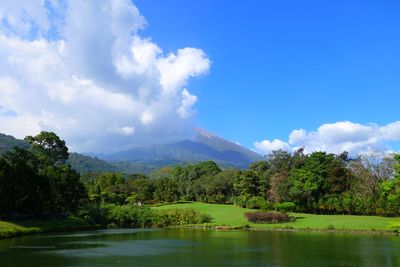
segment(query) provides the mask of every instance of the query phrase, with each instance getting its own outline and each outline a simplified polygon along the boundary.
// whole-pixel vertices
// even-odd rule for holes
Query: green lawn
[[[74,217],[68,217],[70,218],[55,220],[50,220],[42,221],[36,220],[16,222],[0,221],[0,239],[10,237],[35,233],[57,231],[76,230],[94,228],[78,218]]]
[[[212,204],[193,202],[189,202],[187,203],[183,203],[173,204],[156,207],[156,209],[181,208],[192,208],[200,212],[211,215],[214,219],[212,224],[216,226],[222,226],[239,227],[247,224],[252,227],[263,228],[271,228],[316,229],[325,229],[334,227],[335,229],[344,230],[389,230],[388,225],[392,223],[400,224],[400,218],[392,218],[373,216],[336,215],[321,215],[297,213],[290,213],[291,216],[296,217],[295,222],[271,224],[258,224],[248,223],[243,214],[246,212],[255,210],[242,208],[232,205]]]

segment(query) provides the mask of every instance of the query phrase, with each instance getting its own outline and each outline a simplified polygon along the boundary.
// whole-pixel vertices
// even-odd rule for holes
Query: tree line
[[[306,154],[300,149],[293,154],[283,151],[275,151],[268,155],[264,161],[253,163],[247,170],[229,169],[221,170],[217,164],[211,161],[185,166],[164,167],[152,173],[148,176],[141,174],[134,174],[127,177],[120,173],[86,174],[83,179],[89,194],[89,198],[94,201],[120,203],[152,203],[186,201],[195,201],[213,203],[235,204],[243,207],[256,208],[267,210],[271,209],[326,214],[348,214],[394,216],[400,216],[400,155],[395,155],[380,159],[361,157],[349,158],[347,152],[338,155],[322,152],[317,152]]]
[[[253,163],[247,170],[231,169],[221,169],[216,163],[209,161],[183,166],[172,166],[160,168],[148,175],[140,174],[127,174],[111,172],[79,174],[66,163],[69,155],[65,142],[52,132],[43,132],[36,136],[29,136],[24,139],[31,145],[25,148],[16,148],[0,156],[0,217],[36,217],[63,216],[73,213],[87,214],[89,209],[101,211],[101,205],[113,205],[112,211],[127,209],[130,213],[132,209],[119,207],[137,207],[146,204],[155,204],[185,201],[232,204],[249,208],[317,213],[324,214],[350,214],[392,216],[400,216],[400,155],[394,155],[381,159],[375,159],[363,157],[350,158],[346,152],[339,155],[322,152],[307,154],[301,149],[291,153],[279,150],[267,155],[264,161]]]
[[[87,192],[83,184],[80,180],[80,175],[67,164],[65,162],[68,158],[69,153],[64,141],[60,139],[57,135],[51,132],[42,132],[36,136],[28,136],[24,139],[31,145],[24,148],[15,147],[13,150],[7,152],[0,157],[0,217],[25,218],[31,218],[57,216],[65,216],[70,213],[75,211],[78,207],[87,197]]]

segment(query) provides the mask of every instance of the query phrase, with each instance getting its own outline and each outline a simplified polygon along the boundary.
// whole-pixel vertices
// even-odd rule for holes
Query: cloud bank
[[[197,96],[191,94],[187,88],[189,79],[207,74],[212,63],[201,49],[186,47],[170,53],[166,53],[148,37],[143,36],[141,31],[148,23],[133,3],[128,0],[72,0],[62,1],[52,0],[12,1],[0,0],[0,131],[21,138],[29,134],[36,134],[42,130],[54,131],[63,137],[72,150],[79,151],[108,152],[153,142],[157,140],[163,142],[183,137],[189,133],[192,128],[191,117]]]
[[[276,139],[272,141],[266,140],[254,143],[255,150],[263,154],[267,154],[275,150],[282,149],[290,152],[302,147],[304,147],[306,153],[310,153],[316,151],[325,151],[337,154],[346,151],[353,155],[367,154],[378,155],[394,152],[390,146],[390,142],[396,142],[400,141],[400,120],[383,126],[375,124],[361,124],[348,121],[339,121],[341,122],[323,124],[317,130],[309,132],[303,129],[293,130],[289,136],[287,141]]]

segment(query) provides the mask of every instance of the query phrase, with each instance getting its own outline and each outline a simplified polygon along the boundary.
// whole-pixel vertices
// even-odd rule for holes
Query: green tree
[[[129,176],[126,182],[126,194],[129,196],[133,194],[134,194],[137,202],[145,202],[153,199],[154,187],[153,181],[152,181],[146,176],[142,174],[134,174]]]
[[[289,185],[290,187],[289,192],[290,198],[306,209],[314,209],[313,204],[326,192],[328,183],[327,182],[327,178],[330,164],[334,159],[334,155],[323,152],[315,152],[306,158],[304,165],[300,168],[291,170],[288,179]]]
[[[84,186],[80,181],[80,175],[68,165],[62,164],[64,165],[56,165],[50,166],[46,168],[45,175],[48,181],[50,194],[49,197],[50,203],[48,204],[47,211],[54,213],[66,213],[75,211],[79,204],[81,200],[86,199],[86,190]]]
[[[14,150],[6,153],[0,160],[0,216],[35,216],[43,213],[46,205],[46,198],[49,194],[49,189],[45,177],[39,174],[37,166],[39,162],[35,155],[24,149],[18,148]]]
[[[234,184],[234,189],[237,196],[241,196],[247,198],[249,198],[253,196],[258,196],[260,195],[259,186],[260,188],[259,178],[254,171],[241,171],[239,175],[236,178]]]
[[[382,181],[380,185],[381,192],[380,195],[380,204],[379,202],[381,208],[380,212],[384,215],[396,216],[400,216],[400,154],[394,156],[395,161],[393,165],[394,170],[394,174],[392,179]]]
[[[30,149],[32,153],[36,155],[40,162],[41,162],[47,166],[52,164],[61,163],[65,162],[68,158],[69,154],[64,140],[61,140],[56,134],[52,132],[42,131],[41,133],[35,136],[28,136],[24,139],[31,145]]]
[[[155,200],[163,202],[175,202],[179,200],[180,199],[180,195],[176,181],[173,179],[164,177],[159,179],[155,180],[154,187],[155,187],[154,196]]]

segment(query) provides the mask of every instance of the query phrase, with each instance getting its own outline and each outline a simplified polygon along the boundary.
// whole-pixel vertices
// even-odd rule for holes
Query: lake
[[[42,267],[67,266],[185,266],[193,267],[198,266],[302,266],[306,267],[319,266],[375,266],[379,267],[390,266],[400,266],[400,238],[369,235],[358,235],[331,233],[291,232],[267,231],[222,231],[195,229],[118,229],[116,230],[101,230],[97,231],[34,235],[4,240],[0,240],[0,266],[5,267],[38,266]]]

